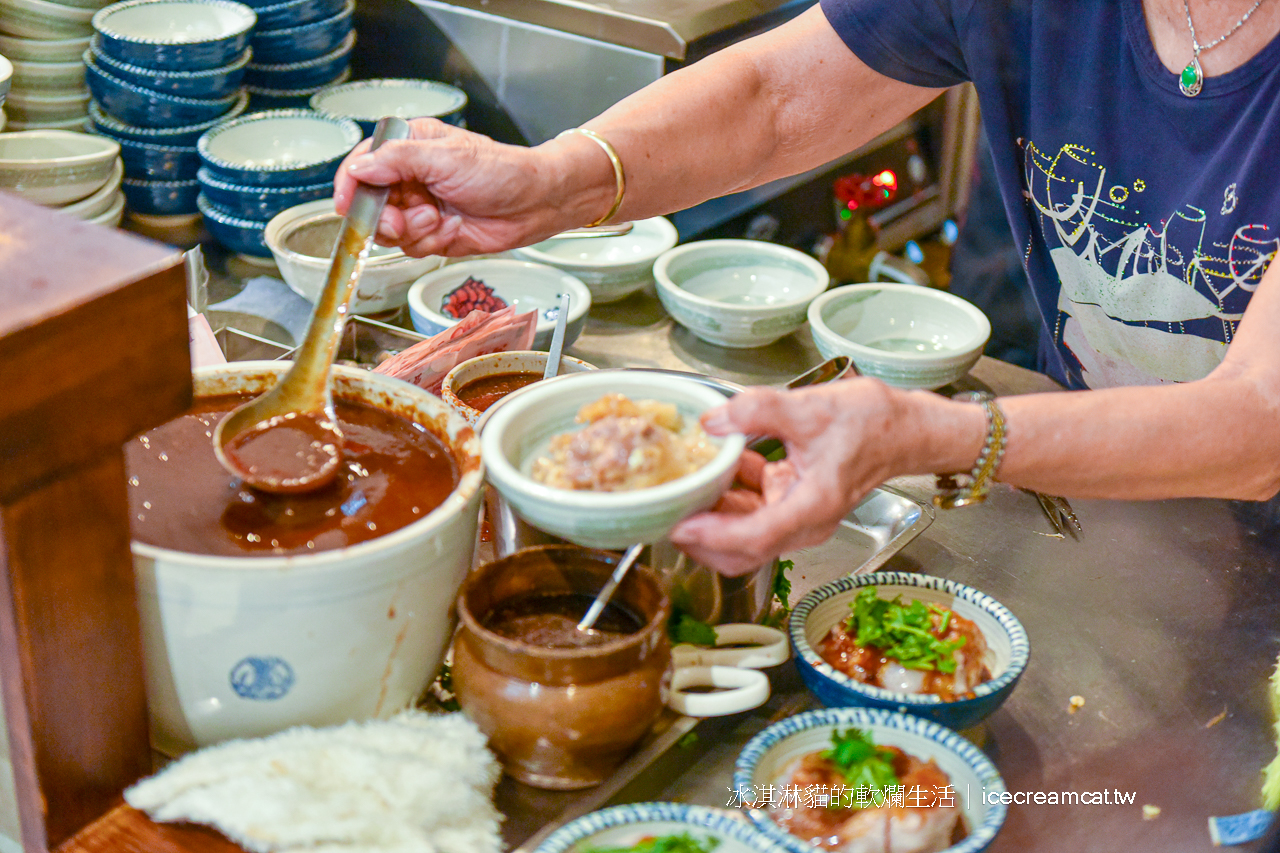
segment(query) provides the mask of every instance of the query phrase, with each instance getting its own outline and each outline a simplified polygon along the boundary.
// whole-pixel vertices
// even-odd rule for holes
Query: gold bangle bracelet
[[[969,482],[963,486],[957,480],[957,474],[937,474],[937,487],[941,492],[933,497],[934,505],[947,510],[982,503],[986,498],[1005,451],[1009,429],[1002,410],[993,396],[984,392],[965,392],[952,398],[957,400],[978,403],[983,407],[987,426],[983,447],[969,474]]]
[[[557,139],[570,134],[582,134],[599,145],[609,159],[614,171],[616,190],[616,194],[613,203],[608,212],[593,222],[589,223],[586,227],[595,227],[603,224],[611,219],[617,213],[624,199],[626,188],[626,181],[622,163],[616,150],[607,140],[592,130],[581,127],[567,129],[556,136]]]

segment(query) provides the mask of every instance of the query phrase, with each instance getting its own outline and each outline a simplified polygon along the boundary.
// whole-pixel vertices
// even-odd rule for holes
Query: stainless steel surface
[[[515,22],[609,42],[627,48],[677,59],[684,59],[692,43],[742,24],[754,18],[792,6],[803,8],[812,4],[812,0],[452,0],[452,5],[505,18]]]

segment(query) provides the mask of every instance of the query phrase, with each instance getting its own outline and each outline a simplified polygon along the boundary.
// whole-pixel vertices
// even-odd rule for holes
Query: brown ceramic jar
[[[619,555],[564,545],[527,548],[475,570],[463,585],[458,602],[460,625],[453,652],[453,686],[461,707],[489,738],[489,744],[510,776],[534,787],[563,790],[584,788],[603,782],[652,726],[662,710],[669,677],[670,649],[665,631],[671,605],[655,573],[638,564],[628,574],[612,598],[645,622],[639,631],[599,645],[576,648],[548,648],[505,637],[483,627],[486,617],[502,603],[531,594],[578,593],[595,596],[619,561]]]

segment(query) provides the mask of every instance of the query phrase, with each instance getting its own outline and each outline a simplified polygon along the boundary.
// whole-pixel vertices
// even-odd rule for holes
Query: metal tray
[[[795,714],[809,702],[806,691],[785,688],[793,679],[789,664],[770,674],[775,686],[773,698],[760,710],[725,718],[697,719],[666,711],[629,759],[605,783],[585,791],[558,792],[535,789],[504,776],[496,789],[495,804],[505,817],[502,831],[506,847],[514,853],[531,853],[552,830],[575,818],[607,804],[625,790],[639,789],[645,798],[655,798],[655,791],[672,791],[676,778],[691,762],[713,760],[720,763],[737,752],[726,750],[725,744],[738,741],[742,729],[753,733],[774,720]],[[843,576],[875,571],[932,523],[933,510],[887,485],[872,491],[842,522],[836,534],[824,544],[788,555],[795,565],[789,574],[793,604],[814,588]],[[718,772],[714,778],[704,780],[707,790],[687,784],[677,792],[683,800],[704,799],[703,805],[725,805],[714,801],[729,779]],[[679,744],[693,744],[683,749],[672,749]]]

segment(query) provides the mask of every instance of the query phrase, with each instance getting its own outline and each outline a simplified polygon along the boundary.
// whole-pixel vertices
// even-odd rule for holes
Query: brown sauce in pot
[[[642,621],[628,610],[614,603],[607,604],[593,627],[587,631],[578,631],[576,626],[594,601],[592,596],[580,593],[534,593],[515,597],[498,605],[483,620],[484,627],[504,637],[545,648],[573,648],[600,645],[637,632],[645,625]]]
[[[543,378],[541,373],[523,371],[500,374],[496,374],[479,378],[464,385],[456,392],[461,401],[477,411],[485,411],[508,394],[534,383]]]
[[[340,401],[336,405],[338,421],[344,436],[341,468],[335,481],[315,491],[289,495],[268,494],[249,487],[223,468],[213,453],[212,432],[223,415],[252,397],[239,395],[198,400],[192,411],[126,444],[132,531],[134,538],[144,543],[188,553],[240,557],[302,554],[338,549],[379,537],[413,523],[443,503],[459,481],[458,465],[447,448],[429,431],[403,417],[365,405]]]

